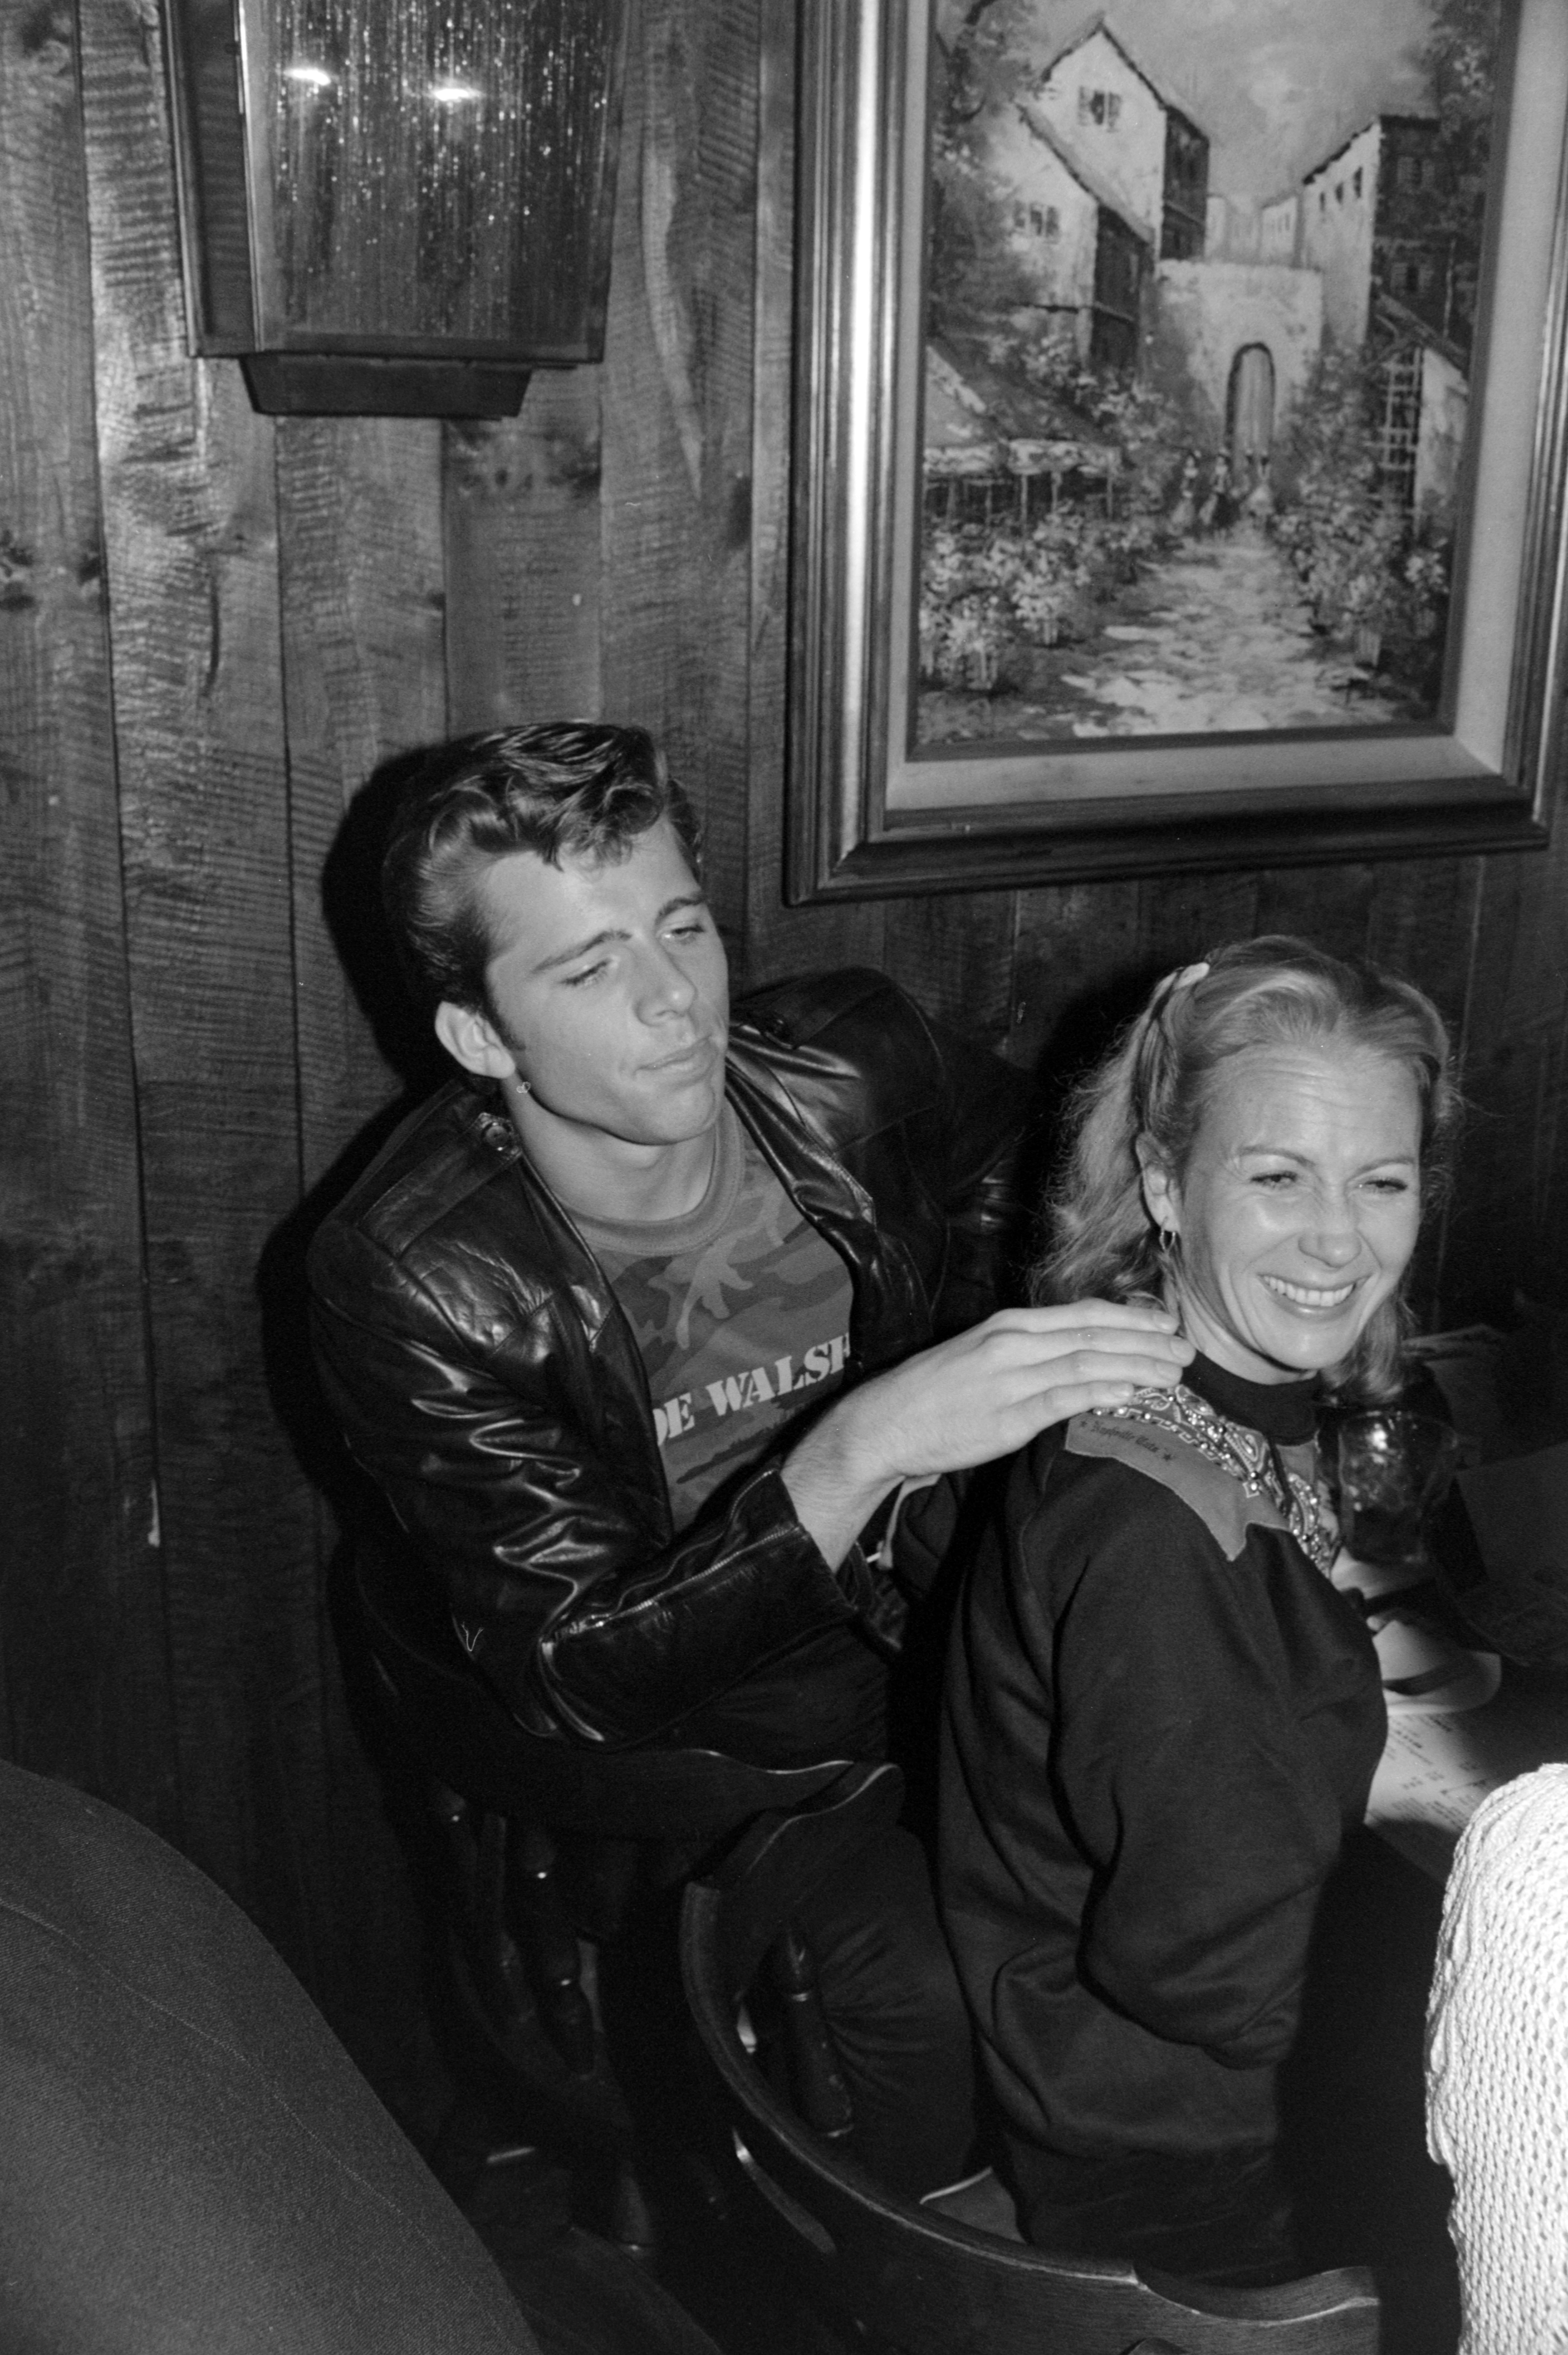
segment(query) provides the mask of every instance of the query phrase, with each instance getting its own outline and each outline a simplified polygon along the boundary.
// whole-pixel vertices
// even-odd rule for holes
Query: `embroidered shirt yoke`
[[[1145,1389],[1122,1407],[1092,1411],[1072,1420],[1065,1445],[1072,1454],[1118,1459],[1172,1491],[1197,1513],[1230,1561],[1240,1555],[1249,1526],[1284,1528],[1302,1547],[1317,1568],[1327,1575],[1338,1549],[1340,1532],[1317,1464],[1311,1380],[1274,1386],[1244,1385],[1253,1419],[1244,1422],[1224,1412],[1228,1385],[1224,1370],[1200,1357],[1185,1382],[1172,1390]],[[1257,1428],[1257,1417],[1271,1406],[1267,1430]]]

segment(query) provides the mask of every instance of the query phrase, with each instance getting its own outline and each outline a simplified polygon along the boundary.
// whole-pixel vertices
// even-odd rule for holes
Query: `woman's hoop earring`
[[[1161,1260],[1168,1262],[1173,1257],[1179,1238],[1174,1228],[1162,1225],[1159,1230],[1158,1251]]]

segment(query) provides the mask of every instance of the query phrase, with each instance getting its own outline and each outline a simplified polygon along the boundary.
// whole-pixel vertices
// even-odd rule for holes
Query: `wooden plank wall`
[[[159,9],[147,0],[0,0],[0,682],[5,1221],[0,1424],[0,1741],[13,1757],[109,1796],[175,1838],[252,1911],[396,2101],[414,2101],[417,1923],[375,1785],[357,1747],[332,1640],[330,1467],[302,1341],[300,1259],[313,1220],[429,1069],[366,923],[364,781],[397,755],[453,730],[577,713],[643,719],[664,738],[705,815],[715,902],[743,979],[862,960],[1026,1064],[1058,1070],[1087,1052],[1148,976],[1227,934],[1284,926],[1388,958],[1433,990],[1458,1027],[1475,1114],[1457,1200],[1430,1255],[1434,1313],[1445,1321],[1504,1311],[1516,1286],[1568,1308],[1568,1125],[1563,1123],[1568,824],[1547,856],[1084,885],[789,911],[779,896],[789,486],[792,12],[765,0],[639,0],[634,11],[607,357],[602,367],[535,378],[517,420],[482,424],[258,419],[231,363],[193,363],[185,347]]]

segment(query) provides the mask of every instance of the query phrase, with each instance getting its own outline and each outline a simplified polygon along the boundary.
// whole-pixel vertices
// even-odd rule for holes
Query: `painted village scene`
[[[1086,17],[1070,0],[938,0],[933,42],[916,743],[1170,736],[1431,721],[1440,702],[1493,115],[1498,0],[1124,0]]]

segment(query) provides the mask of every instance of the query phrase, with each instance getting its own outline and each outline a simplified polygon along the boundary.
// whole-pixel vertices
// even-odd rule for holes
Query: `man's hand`
[[[1073,1305],[1000,1311],[970,1331],[916,1355],[838,1400],[787,1455],[781,1471],[799,1517],[832,1567],[836,1566],[872,1512],[898,1482],[966,1469],[1021,1448],[1045,1428],[1088,1409],[1123,1404],[1140,1386],[1171,1387],[1194,1351],[1163,1307],[1093,1300]]]

